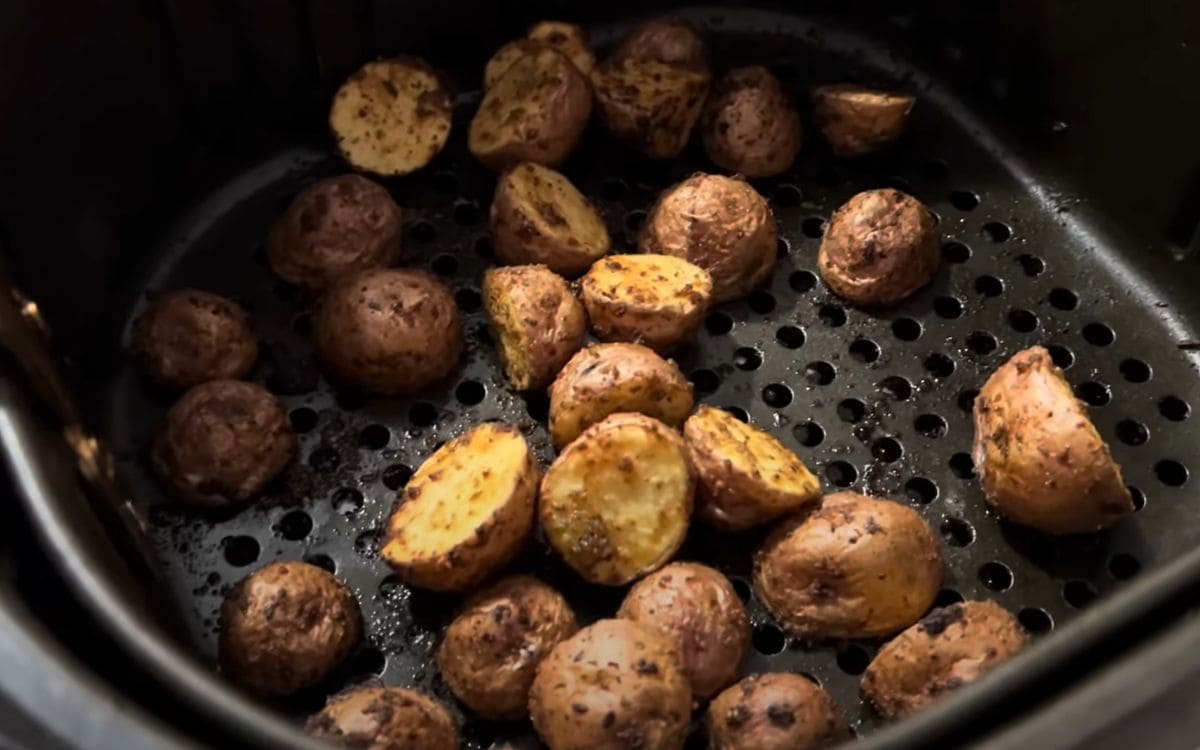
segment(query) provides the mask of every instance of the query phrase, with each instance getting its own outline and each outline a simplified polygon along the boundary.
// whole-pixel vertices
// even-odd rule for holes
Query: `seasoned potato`
[[[718,175],[696,174],[665,192],[652,209],[639,243],[640,252],[670,255],[683,258],[708,271],[713,277],[715,303],[726,302],[743,296],[769,279],[777,256],[778,226],[768,202],[743,180]]]
[[[523,161],[530,161],[549,166],[557,166],[563,163],[577,144],[591,114],[592,92],[587,79],[566,56],[551,47],[542,46],[519,58],[488,89],[471,123],[468,138],[468,148],[485,166],[498,171]]]
[[[613,59],[633,59],[653,61],[665,64],[708,69],[709,57],[707,47],[703,39],[689,22],[677,17],[661,16],[646,20],[630,31],[622,40],[613,54]]]
[[[611,242],[603,220],[589,201],[562,174],[530,162],[524,162],[510,169],[499,179],[490,212],[490,234],[497,257],[506,264],[544,264],[556,273],[573,278],[587,270],[593,262],[607,253]]]
[[[750,645],[750,623],[744,606],[728,579],[716,570],[700,564],[675,562],[655,572],[633,585],[621,606],[617,616],[636,621],[654,630],[674,644],[681,656],[683,667],[696,700],[706,699],[736,680]]]
[[[882,648],[863,674],[861,693],[885,718],[898,718],[915,712],[932,704],[951,691],[977,680],[1009,659],[1027,645],[1028,637],[1016,618],[1006,610],[991,601],[971,601],[937,609],[901,633]]]
[[[733,69],[719,81],[707,104],[701,129],[704,148],[709,158],[722,168],[749,178],[761,178],[782,174],[790,169],[801,147],[802,133],[800,116],[794,101],[774,75],[762,65]]]
[[[580,26],[560,21],[547,21],[538,22],[529,30],[527,37],[532,40],[550,45],[568,57],[578,70],[586,77],[591,73],[596,63],[595,57],[590,47],[586,31]]]
[[[889,635],[917,621],[932,605],[943,579],[943,561],[935,534],[917,512],[901,504],[853,493],[837,493],[826,497],[817,511],[788,519],[772,532],[756,556],[754,580],[760,599],[784,628],[795,635],[808,639],[865,638]]]
[[[541,486],[539,517],[548,542],[570,567],[591,583],[621,585],[664,565],[683,543],[692,509],[694,485],[684,446],[676,433],[661,422],[641,414],[614,414],[588,428],[564,450],[547,471]]]
[[[557,644],[573,635],[579,629],[574,613],[560,594],[542,582],[528,576],[511,576],[472,596],[450,624],[436,654],[437,664],[443,679],[458,699],[481,716],[493,719],[521,719],[527,712],[529,692],[538,664]]]
[[[694,403],[692,385],[672,361],[664,359],[647,347],[628,343],[611,343],[588,346],[571,358],[558,375],[550,389],[549,428],[556,447],[563,447],[575,439],[589,426],[616,412],[637,412],[649,415],[674,427],[680,427],[691,411]]]
[[[910,113],[915,103],[915,98],[910,95],[871,89],[849,84],[820,86],[813,91],[812,98],[814,120],[836,155],[849,157],[860,156],[873,152],[899,138],[905,128]]]
[[[582,346],[586,333],[584,309],[565,280],[545,267],[538,265],[490,269],[484,273],[483,292],[484,303],[508,380],[515,390],[541,389],[549,385],[565,364]]]
[[[339,694],[330,699],[324,709],[310,719],[306,727],[308,735],[334,745],[371,750],[458,750],[460,741],[457,725],[448,710],[436,700],[415,691],[401,688],[358,687]]]
[[[171,388],[188,388],[210,380],[237,379],[246,375],[253,367],[258,355],[258,344],[246,313],[238,304],[221,296],[194,289],[179,289],[156,296],[134,323],[131,338],[131,353],[143,372],[156,383]]]
[[[532,531],[535,498],[540,474],[536,459],[517,428],[494,423],[484,423],[445,444],[420,466],[403,491],[400,503],[389,520],[386,542],[380,554],[407,582],[419,587],[441,591],[457,591],[472,588],[498,572],[517,553]]]
[[[1076,399],[1069,384],[1044,347],[1038,346],[1017,353],[988,378],[974,403],[974,458],[988,502],[1003,518],[1053,534],[1091,533],[1108,526],[1134,510],[1131,495],[1107,446],[1090,420],[1083,404]]]
[[[580,295],[596,336],[603,341],[621,341],[641,343],[660,351],[666,350],[690,338],[700,325],[712,299],[713,280],[707,271],[681,258],[663,255],[611,255],[596,262],[580,282]]]
[[[821,276],[833,292],[855,304],[870,306],[890,305],[900,302],[931,281],[937,270],[940,260],[939,244],[933,215],[920,201],[901,191],[888,188],[862,192],[854,196],[833,214],[820,245],[818,264]]]
[[[593,70],[591,80],[601,118],[609,131],[618,139],[651,159],[667,159],[676,157],[682,152],[701,113],[710,83],[710,75],[707,69],[699,69],[634,58],[608,59]]]
[[[709,705],[706,718],[710,750],[816,750],[850,738],[850,732],[846,720],[830,695],[822,688],[801,675],[788,673],[768,673],[750,676],[721,693]]]
[[[612,619],[595,622],[555,648],[540,665],[530,695],[529,711],[535,729],[550,750],[616,750],[635,747],[641,750],[679,750],[684,745],[690,720],[692,698],[676,652],[670,642],[652,630],[629,620]]]
[[[509,70],[516,61],[546,46],[543,42],[528,38],[521,38],[509,42],[500,48],[487,62],[484,71],[483,90],[486,91],[494,86],[497,81]]]
[[[357,169],[384,176],[398,176],[413,172],[425,166],[439,154],[447,142],[451,127],[453,103],[450,94],[438,76],[425,61],[413,57],[399,57],[367,63],[349,78],[335,94],[328,121],[345,160]]]
[[[724,410],[702,406],[684,424],[683,435],[698,481],[698,517],[720,528],[737,531],[761,524],[818,502],[821,496],[819,482],[798,457],[770,434],[743,422]]]

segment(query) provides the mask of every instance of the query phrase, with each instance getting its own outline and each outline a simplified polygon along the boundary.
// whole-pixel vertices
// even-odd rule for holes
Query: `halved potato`
[[[629,341],[642,343],[657,350],[665,350],[691,337],[699,326],[711,302],[713,287],[713,277],[705,270],[681,258],[663,255],[643,254],[610,256],[597,261],[581,281],[580,294],[596,336],[603,341]]]
[[[717,527],[733,530],[745,529],[769,521],[818,502],[821,496],[820,483],[799,458],[772,435],[741,421],[722,409],[702,406],[684,423],[683,434],[699,483],[697,515]]]
[[[473,587],[498,572],[519,550],[532,530],[539,471],[535,457],[517,428],[502,424],[484,423],[445,444],[419,467],[404,490],[399,505],[389,520],[387,540],[380,554],[408,584],[439,591],[458,591]]]
[[[629,57],[607,60],[592,71],[591,80],[601,117],[609,131],[618,139],[652,159],[666,159],[678,156],[686,145],[703,108],[711,77],[707,69],[667,64],[659,61]]]
[[[485,65],[483,84],[483,90],[486,91],[494,86],[497,81],[508,71],[517,60],[546,46],[541,42],[527,38],[520,38],[507,43],[494,53]]]
[[[392,59],[367,63],[349,78],[335,94],[329,117],[330,126],[343,156],[354,168],[384,176],[397,176],[407,174],[422,168],[441,152],[449,137],[453,106],[450,94],[432,68],[425,61],[412,57],[398,57]]]
[[[619,413],[594,424],[568,446],[547,471],[541,486],[539,517],[549,543],[570,567],[591,583],[621,585],[664,565],[684,541],[692,509],[694,482],[684,446],[677,433],[659,421],[641,414]]]
[[[895,140],[903,133],[910,113],[915,103],[915,97],[907,94],[872,89],[850,84],[837,84],[818,87],[812,93],[813,115],[817,125],[837,156],[860,156],[870,153]]]
[[[525,37],[505,44],[487,62],[484,74],[484,90],[491,88],[508,69],[520,58],[542,47],[550,47],[567,56],[575,66],[584,76],[588,76],[595,66],[595,58],[589,46],[586,33],[580,26],[564,22],[547,20],[534,24]]]

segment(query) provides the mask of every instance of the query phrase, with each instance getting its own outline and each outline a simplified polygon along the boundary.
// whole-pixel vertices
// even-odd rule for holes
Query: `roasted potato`
[[[391,266],[401,255],[403,229],[401,211],[384,187],[358,175],[342,175],[318,181],[300,193],[273,226],[267,241],[267,257],[272,270],[287,281],[311,292],[320,292],[336,281],[358,272]]]
[[[883,647],[865,671],[861,685],[862,696],[885,718],[899,718],[931,705],[949,692],[975,681],[1009,659],[1027,645],[1028,637],[1017,619],[1005,609],[991,601],[970,601],[936,609]]]
[[[801,147],[802,135],[800,115],[792,98],[773,74],[763,65],[732,69],[717,84],[707,103],[701,127],[702,142],[708,157],[721,168],[751,178],[762,178],[781,174],[789,171]]]
[[[352,593],[342,582],[321,568],[302,562],[276,562],[268,565],[239,582],[226,597],[220,610],[219,659],[222,672],[241,685],[261,695],[285,696],[319,683],[345,659],[362,637],[362,625],[359,607]]]
[[[317,356],[330,378],[341,384],[368,392],[389,395],[411,394],[447,377],[456,370],[464,348],[462,325],[453,295],[441,281],[426,272],[403,269],[382,269],[356,274],[337,283],[323,297],[313,320],[313,341]]]
[[[690,720],[692,698],[675,649],[669,641],[657,633],[630,620],[612,619],[599,621],[556,646],[539,667],[530,694],[529,712],[535,729],[550,750],[616,750],[628,747],[643,750],[679,750],[684,745]]]
[[[601,118],[608,130],[619,140],[651,159],[669,159],[678,156],[688,143],[692,130],[701,114],[710,83],[710,75],[707,70],[633,58],[607,60],[592,71],[591,81]]]
[[[258,343],[245,311],[232,300],[207,292],[191,289],[180,289],[157,295],[134,323],[131,338],[131,353],[143,372],[159,385],[179,389],[188,388],[208,381],[241,378],[253,368],[258,354]]]
[[[1107,446],[1088,417],[1086,407],[1076,399],[1069,384],[1044,347],[1037,346],[1015,354],[986,381],[974,403],[974,459],[988,503],[1005,519],[1053,534],[1077,534],[1098,531],[1135,510],[1131,495]]]
[[[425,166],[439,154],[447,142],[451,128],[453,104],[451,95],[438,76],[426,62],[417,58],[404,56],[365,64],[344,83],[335,95],[329,117],[329,122],[341,154],[353,168],[383,176],[399,176],[413,172]]]
[[[737,679],[750,644],[751,633],[749,620],[744,606],[728,579],[716,570],[700,564],[675,562],[655,572],[633,585],[621,606],[617,616],[636,621],[654,630],[674,644],[681,656],[683,668],[693,695],[698,701],[706,699]]]
[[[771,533],[756,556],[754,582],[761,601],[787,631],[806,639],[867,638],[892,634],[917,621],[932,605],[943,579],[943,560],[935,533],[917,512],[901,504],[853,493],[838,493],[825,497],[817,511],[787,519]]]
[[[710,66],[708,48],[703,39],[691,24],[681,18],[669,16],[660,16],[643,21],[626,35],[613,53],[613,58],[618,60],[631,59],[651,61],[669,65],[706,69]]]
[[[549,45],[565,55],[585,77],[590,75],[596,64],[595,57],[590,47],[586,31],[580,26],[565,22],[548,20],[537,23],[529,30],[527,37],[532,40]]]
[[[849,84],[837,84],[818,87],[812,93],[813,114],[816,124],[836,155],[848,157],[861,156],[875,151],[899,138],[905,129],[909,115],[915,103],[913,95],[871,89]]]
[[[497,81],[508,71],[517,60],[547,46],[542,42],[525,37],[507,43],[494,53],[485,66],[483,84],[483,90],[486,91],[494,86]]]
[[[583,307],[565,280],[544,266],[532,265],[490,269],[485,272],[482,288],[484,304],[508,381],[517,390],[541,389],[549,385],[568,360],[582,346],[586,333],[586,320]]]
[[[458,750],[460,741],[458,727],[448,710],[436,700],[415,691],[401,688],[359,687],[335,695],[319,713],[310,718],[306,727],[307,733],[314,738],[340,746],[370,750]]]
[[[769,278],[776,260],[778,227],[769,203],[744,180],[717,175],[696,174],[665,192],[651,211],[639,242],[641,252],[681,257],[708,271],[713,276],[714,302],[721,303],[742,297]]]
[[[472,596],[450,624],[435,656],[442,678],[459,700],[481,716],[492,719],[521,719],[527,714],[529,692],[538,664],[557,644],[573,635],[579,629],[574,613],[560,594],[542,582],[528,576],[511,576]]]
[[[549,426],[554,445],[561,448],[577,438],[587,427],[616,412],[637,412],[649,415],[674,427],[680,427],[691,411],[694,403],[692,385],[672,361],[664,359],[647,347],[628,343],[610,343],[590,346],[580,351],[566,363],[550,388]]]
[[[490,212],[490,234],[497,257],[505,264],[544,264],[556,273],[569,277],[580,275],[609,251],[611,242],[603,220],[589,201],[562,174],[530,162],[524,162],[509,170],[499,179]]]
[[[470,126],[468,144],[469,151],[486,166],[497,171],[521,162],[530,161],[554,167],[563,163],[576,146],[591,114],[592,94],[588,80],[565,55],[548,46],[542,46],[518,58],[487,90]]]
[[[570,567],[591,583],[621,585],[663,566],[678,549],[686,536],[692,509],[694,485],[685,450],[679,435],[661,422],[641,414],[622,413],[612,415],[588,428],[561,453],[545,474],[541,487],[538,517],[548,542]]]
[[[801,675],[789,673],[767,673],[748,677],[724,691],[711,702],[706,715],[710,750],[816,750],[850,738],[850,730],[844,717],[830,695],[822,688]]]
[[[519,550],[532,532],[535,501],[540,474],[535,457],[518,429],[497,423],[483,423],[442,446],[418,468],[404,489],[399,504],[389,520],[386,542],[379,554],[406,581],[415,586],[438,591],[458,591],[474,587],[498,572]]]
[[[711,302],[713,287],[712,277],[707,271],[681,258],[671,256],[646,254],[609,256],[598,260],[581,280],[579,292],[594,332],[601,341],[638,342],[660,351],[667,350],[690,338],[698,329]]]
[[[939,244],[933,215],[920,201],[900,191],[888,188],[857,193],[834,213],[825,231],[819,250],[818,265],[821,276],[833,292],[855,304],[867,306],[891,305],[900,302],[930,282],[936,273],[940,260]]]
[[[821,495],[819,482],[798,457],[770,434],[743,422],[724,410],[702,405],[684,424],[683,435],[698,481],[697,516],[715,526],[729,530],[739,530],[758,525],[819,502]]]

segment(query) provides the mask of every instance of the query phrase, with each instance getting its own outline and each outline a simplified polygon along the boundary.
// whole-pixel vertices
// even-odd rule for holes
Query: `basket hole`
[[[964,597],[956,590],[947,588],[940,590],[935,598],[933,606],[934,609],[950,606],[956,604],[960,604],[964,602]]]
[[[910,194],[915,193],[915,189],[910,181],[898,175],[893,175],[884,179],[881,184],[885,187],[890,188]]]
[[[1045,262],[1039,257],[1028,254],[1022,254],[1017,257],[1017,262],[1020,264],[1025,275],[1029,277],[1036,277],[1045,271]]]
[[[806,337],[804,332],[801,328],[793,326],[785,326],[778,329],[776,333],[776,339],[779,344],[788,349],[795,349],[800,347],[805,343]]]
[[[732,405],[720,407],[735,418],[744,423],[749,423],[749,415],[747,411],[740,406]]]
[[[920,168],[921,175],[926,179],[933,180],[939,180],[946,179],[949,175],[949,166],[945,160],[938,158],[929,158],[924,161]]]
[[[839,327],[844,325],[847,319],[847,315],[844,309],[838,305],[830,304],[826,304],[821,306],[818,312],[818,316],[822,322],[831,327]]]
[[[547,394],[543,392],[533,392],[522,395],[526,405],[527,414],[536,421],[541,422],[545,422],[548,417],[550,403]]]
[[[491,260],[494,256],[494,252],[490,237],[486,236],[479,236],[474,243],[474,252],[480,257],[487,260]]]
[[[309,465],[319,473],[323,474],[334,472],[340,463],[340,457],[335,449],[327,446],[323,446],[314,450],[309,456]]]
[[[979,581],[990,590],[1000,592],[1008,590],[1013,584],[1013,573],[1004,563],[996,561],[990,561],[981,566],[978,573]]]
[[[960,392],[956,398],[957,404],[962,412],[972,413],[975,401],[979,394],[979,391],[975,389],[967,389]]]
[[[1064,370],[1068,369],[1074,364],[1075,358],[1073,352],[1067,347],[1060,345],[1049,345],[1047,349],[1055,365]]]
[[[801,230],[806,237],[817,239],[823,237],[826,226],[826,220],[821,217],[808,217],[803,220],[801,224]]]
[[[980,331],[975,331],[968,335],[966,342],[969,349],[974,353],[978,355],[986,355],[996,350],[998,346],[997,339],[988,332]]]
[[[601,186],[601,194],[606,200],[613,201],[618,201],[624,198],[628,191],[628,186],[626,182],[619,178],[609,178],[602,181]]]
[[[974,541],[975,535],[974,529],[969,523],[962,519],[951,517],[944,520],[940,526],[940,531],[947,543],[955,547],[967,547]]]
[[[933,309],[938,316],[945,319],[956,319],[962,316],[963,312],[963,306],[961,301],[953,297],[939,297],[934,300]]]
[[[476,312],[481,308],[482,302],[481,296],[479,292],[473,289],[467,288],[463,288],[455,291],[455,298],[457,306],[463,313],[468,314]]]
[[[759,653],[765,655],[774,655],[783,651],[785,644],[785,638],[783,633],[777,626],[767,623],[755,629],[752,640],[754,649]]]
[[[879,383],[878,388],[887,395],[899,401],[904,401],[910,398],[912,394],[913,388],[911,384],[906,378],[899,376],[888,376]]]
[[[763,290],[756,290],[748,297],[748,304],[751,310],[758,314],[767,314],[773,311],[776,306],[776,299],[770,292]]]
[[[220,543],[223,558],[229,565],[237,567],[244,567],[253,563],[258,559],[260,552],[259,542],[252,537],[244,535],[225,536]]]
[[[819,361],[808,363],[805,369],[805,378],[808,383],[812,385],[828,385],[835,379],[835,368],[827,362]]]
[[[386,668],[386,659],[384,653],[374,646],[365,646],[354,656],[350,669],[355,675],[381,675]]]
[[[789,276],[789,285],[793,291],[800,293],[805,293],[812,290],[815,286],[816,282],[816,276],[811,272],[802,270],[794,272]]]
[[[819,445],[823,442],[825,435],[823,428],[817,423],[811,421],[796,425],[793,429],[793,435],[800,444],[806,447],[815,447]]]
[[[689,378],[698,394],[707,395],[716,392],[720,385],[720,378],[714,371],[707,369],[699,369],[692,372]]]
[[[1037,316],[1033,313],[1027,310],[1021,309],[1014,309],[1009,312],[1008,317],[1009,325],[1018,332],[1023,333],[1028,333],[1034,331],[1038,326],[1039,322]]]
[[[752,595],[752,588],[750,584],[745,578],[734,576],[729,579],[736,594],[743,603],[749,602]]]
[[[281,517],[276,526],[278,533],[285,539],[291,541],[297,541],[305,538],[312,530],[313,522],[310,516],[304,510],[293,510]]]
[[[1124,553],[1116,553],[1109,559],[1108,566],[1108,570],[1113,577],[1118,580],[1127,580],[1137,575],[1141,568],[1141,564],[1134,556]]]
[[[979,198],[975,193],[965,190],[952,190],[949,196],[949,200],[952,206],[961,211],[970,211],[976,208],[979,204]]]
[[[412,477],[413,471],[409,466],[402,464],[393,464],[384,469],[382,473],[382,482],[386,488],[393,491],[397,491],[404,487]]]
[[[424,427],[434,424],[438,415],[437,407],[428,402],[418,402],[411,407],[408,414],[409,422],[415,426]]]
[[[320,553],[304,556],[304,562],[308,563],[322,569],[331,574],[336,574],[337,566],[334,560],[326,554]]]
[[[856,480],[858,475],[857,471],[853,465],[844,461],[834,461],[827,465],[825,471],[826,477],[830,483],[838,487],[844,488],[853,485]]]
[[[1017,617],[1019,622],[1027,631],[1033,635],[1039,635],[1047,633],[1053,630],[1054,623],[1052,618],[1045,610],[1038,608],[1024,608],[1019,611]]]
[[[878,360],[880,356],[880,348],[876,343],[868,339],[858,339],[850,344],[849,351],[852,357],[858,361],[865,363],[872,363]]]
[[[923,477],[915,477],[908,480],[905,485],[905,489],[906,495],[910,501],[922,505],[931,503],[938,497],[938,489],[936,484],[932,481]]]
[[[480,222],[481,213],[478,205],[472,201],[458,201],[453,208],[453,218],[456,224],[466,227],[475,225]]]
[[[836,412],[838,416],[842,421],[853,424],[859,422],[865,415],[866,408],[864,403],[857,399],[846,399],[839,402],[836,408]]]
[[[727,314],[720,312],[710,313],[706,318],[705,323],[706,330],[713,335],[720,335],[728,333],[732,329],[733,323],[732,318]]]
[[[1132,358],[1128,358],[1121,362],[1119,368],[1121,373],[1127,382],[1136,383],[1143,383],[1148,381],[1151,377],[1151,371],[1149,366],[1144,362],[1140,360]]]
[[[418,243],[426,243],[434,241],[437,237],[438,232],[436,227],[433,223],[426,221],[419,221],[412,224],[409,229],[408,235],[411,240]]]
[[[903,446],[899,441],[891,437],[882,437],[873,441],[871,445],[871,453],[874,458],[885,463],[891,463],[900,459],[903,454]]]
[[[1147,500],[1145,495],[1137,486],[1128,485],[1127,488],[1130,493],[1132,502],[1135,512],[1141,511],[1145,508]]]
[[[801,191],[797,186],[790,184],[782,184],[774,192],[774,198],[775,202],[782,206],[794,206],[799,204],[802,199],[802,195]]]
[[[998,297],[1004,292],[1004,286],[1003,281],[994,276],[988,275],[984,275],[975,279],[974,284],[974,288],[976,292],[986,297]]]
[[[757,350],[751,347],[740,347],[734,351],[734,363],[737,368],[746,371],[752,371],[761,367],[763,360],[761,353]]]
[[[1111,400],[1111,392],[1108,386],[1104,384],[1092,381],[1088,381],[1079,384],[1074,389],[1077,397],[1092,406],[1099,407],[1107,405]]]
[[[926,413],[918,415],[914,421],[914,427],[918,433],[927,438],[934,439],[943,437],[948,432],[948,426],[946,420],[939,415]]]
[[[924,366],[927,371],[936,378],[945,378],[950,376],[954,372],[955,366],[954,361],[946,355],[938,353],[934,353],[927,356],[924,361]]]
[[[368,558],[373,558],[377,556],[378,548],[380,537],[380,532],[376,529],[368,529],[357,536],[354,541],[354,547],[357,553]]]
[[[1147,427],[1138,421],[1129,419],[1125,419],[1117,423],[1116,428],[1116,432],[1119,439],[1124,443],[1131,446],[1139,446],[1145,443],[1149,438],[1149,432]]]
[[[955,476],[961,479],[971,479],[975,477],[975,469],[972,457],[966,453],[960,452],[952,455],[949,461],[949,465]]]
[[[333,494],[331,500],[331,506],[335,512],[344,515],[352,515],[358,512],[362,508],[364,500],[363,494],[358,490],[354,488],[345,487],[337,489]],[[385,485],[387,484],[386,471],[385,472]]]
[[[448,254],[442,254],[435,257],[431,262],[431,268],[433,272],[441,276],[451,276],[457,273],[459,264],[457,258]]]
[[[943,258],[947,263],[958,264],[965,263],[970,259],[972,252],[968,246],[960,242],[954,241],[943,244],[942,249]]]
[[[1050,303],[1054,308],[1065,311],[1070,311],[1075,309],[1078,304],[1078,296],[1072,291],[1065,288],[1055,288],[1049,292],[1048,299]]]
[[[1158,406],[1160,414],[1167,419],[1171,421],[1184,421],[1190,414],[1190,406],[1184,401],[1174,396],[1166,396],[1160,400]]]
[[[786,238],[781,236],[777,238],[777,258],[781,259],[787,257],[790,253],[790,247]]]
[[[1156,463],[1154,469],[1156,475],[1160,482],[1167,486],[1174,487],[1178,487],[1183,485],[1187,482],[1188,476],[1188,470],[1181,462],[1170,459],[1163,459]]]
[[[1000,222],[990,222],[983,225],[982,230],[982,235],[991,242],[999,243],[1007,241],[1011,236],[1012,232],[1009,226]]]
[[[627,212],[624,218],[625,227],[632,232],[636,232],[640,231],[644,224],[647,217],[647,211],[640,209],[637,209]]]
[[[764,387],[762,391],[762,400],[769,406],[776,409],[784,408],[792,402],[793,396],[791,389],[787,386],[781,383],[773,383]]]
[[[1097,591],[1090,583],[1080,580],[1074,580],[1066,583],[1063,589],[1063,597],[1069,606],[1078,609],[1084,608],[1093,602],[1097,596]]]
[[[1100,347],[1104,347],[1112,344],[1115,338],[1115,334],[1111,328],[1103,323],[1093,322],[1084,326],[1083,331],[1083,338],[1090,344]]]
[[[318,422],[318,414],[313,409],[306,407],[301,407],[291,411],[289,415],[290,420],[293,430],[297,433],[305,433],[315,428]]]
[[[841,671],[850,675],[860,675],[865,671],[871,660],[869,652],[861,646],[851,643],[839,651],[836,657],[836,663]]]
[[[920,337],[922,332],[922,327],[919,322],[910,318],[899,318],[892,323],[892,331],[894,336],[898,339],[904,341],[914,341]]]
[[[485,398],[486,392],[485,386],[480,382],[472,380],[467,380],[458,385],[455,392],[455,397],[459,403],[468,406],[479,404]]]

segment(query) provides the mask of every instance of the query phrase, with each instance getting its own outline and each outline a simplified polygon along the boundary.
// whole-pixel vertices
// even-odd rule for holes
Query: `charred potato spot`
[[[722,168],[749,178],[760,178],[782,174],[790,169],[801,147],[802,137],[800,115],[793,100],[767,68],[760,66],[732,69],[717,85],[706,107],[701,131],[705,150],[710,159]]]
[[[849,727],[839,709],[826,691],[802,676],[785,673],[771,673],[751,676],[724,691],[711,702],[706,715],[710,749],[715,750],[814,750],[832,745],[850,737]]]
[[[710,82],[708,70],[679,67],[651,60],[627,58],[607,60],[592,71],[591,80],[601,117],[608,130],[619,140],[652,159],[668,159],[679,155],[687,144],[693,128],[701,113]]]
[[[485,272],[483,286],[484,305],[492,328],[496,334],[500,356],[509,382],[517,391],[542,388],[550,384],[566,362],[582,346],[586,332],[584,309],[571,291],[566,281],[543,266],[516,266],[491,270]]]
[[[183,289],[164,293],[156,297],[134,323],[131,338],[131,351],[143,372],[157,384],[172,388],[188,388],[208,381],[241,378],[251,370],[257,358],[258,344],[247,315],[239,305],[221,296],[193,289]]]
[[[603,341],[621,341],[641,343],[660,351],[668,349],[691,337],[699,327],[711,302],[713,282],[708,272],[683,259],[664,255],[617,255],[598,260],[581,280],[580,295],[596,336]]]
[[[412,690],[399,688],[363,687],[344,692],[331,698],[326,707],[308,721],[306,729],[310,736],[339,746],[370,748],[374,750],[457,750],[460,740],[457,725],[447,709],[437,701]]]
[[[850,157],[868,154],[898,139],[905,129],[909,115],[915,103],[915,98],[910,95],[870,89],[848,84],[839,84],[819,87],[813,91],[812,98],[814,120],[836,155]]]

